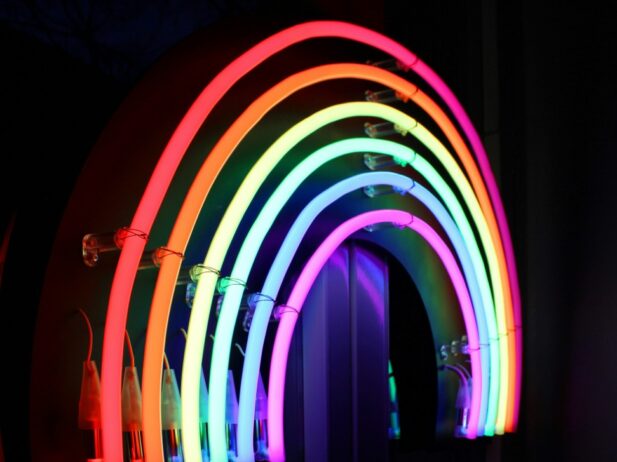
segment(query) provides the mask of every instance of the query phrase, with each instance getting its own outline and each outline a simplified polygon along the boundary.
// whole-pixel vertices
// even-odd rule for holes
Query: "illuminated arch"
[[[232,62],[207,86],[188,112],[174,133],[163,153],[141,200],[130,227],[139,235],[148,234],[165,194],[185,151],[211,110],[225,93],[246,73],[273,54],[295,43],[315,37],[338,37],[357,41],[377,48],[397,58],[407,68],[415,71],[429,83],[445,101],[461,126],[476,154],[482,173],[480,177],[471,157],[461,159],[465,165],[485,218],[488,224],[499,262],[500,275],[503,279],[505,312],[498,312],[507,327],[499,332],[502,337],[516,330],[517,337],[510,335],[506,344],[504,362],[510,350],[510,369],[508,373],[512,378],[507,385],[507,413],[500,407],[500,421],[498,427],[505,426],[511,431],[516,426],[520,388],[520,305],[513,254],[503,210],[485,154],[478,137],[467,116],[456,99],[442,81],[421,61],[398,44],[377,33],[349,24],[325,21],[304,24],[287,29],[263,41]],[[110,295],[103,350],[102,389],[103,443],[106,456],[113,460],[122,454],[120,427],[120,386],[122,351],[122,341],[132,287],[140,258],[145,246],[145,240],[129,238],[124,243],[116,271]],[[164,327],[159,326],[151,335],[165,339]],[[165,260],[173,261],[173,257]],[[150,425],[150,419],[145,424]]]

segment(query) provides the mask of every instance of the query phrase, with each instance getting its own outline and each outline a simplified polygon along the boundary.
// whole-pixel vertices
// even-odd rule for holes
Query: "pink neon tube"
[[[396,42],[380,34],[365,28],[346,23],[333,21],[316,21],[302,24],[288,28],[262,41],[234,60],[209,83],[191,106],[172,135],[155,168],[137,208],[130,227],[137,235],[125,240],[111,286],[103,341],[101,386],[102,414],[102,436],[104,452],[109,460],[122,460],[121,411],[120,398],[123,346],[123,338],[132,290],[139,262],[147,241],[139,236],[149,234],[159,209],[179,164],[200,127],[218,102],[232,86],[248,72],[271,56],[288,47],[305,40],[322,37],[335,37],[360,42],[389,54],[417,73],[434,87],[450,108],[472,144],[480,165],[483,176],[487,181],[490,194],[504,240],[512,284],[516,325],[520,327],[520,304],[513,252],[506,221],[498,191],[479,138],[468,117],[456,98],[436,74],[412,53]],[[520,393],[520,379],[517,393]]]
[[[427,223],[405,211],[384,209],[365,213],[353,217],[336,228],[323,242],[307,262],[294,286],[286,304],[287,308],[281,316],[274,343],[270,369],[268,398],[268,432],[270,461],[277,462],[285,460],[283,415],[284,402],[285,377],[289,350],[296,322],[305,300],[314,282],[324,265],[333,253],[350,235],[368,225],[384,222],[391,222],[397,226],[410,228],[422,236],[437,254],[444,266],[451,280],[461,307],[469,344],[473,382],[469,425],[466,436],[471,439],[477,437],[477,426],[481,401],[482,381],[478,335],[472,303],[462,274],[455,259],[447,245]]]

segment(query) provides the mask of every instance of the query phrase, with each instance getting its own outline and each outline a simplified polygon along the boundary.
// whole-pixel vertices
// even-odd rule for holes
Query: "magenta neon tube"
[[[268,412],[268,429],[270,460],[276,462],[285,460],[283,420],[285,377],[289,349],[297,319],[306,298],[316,278],[324,265],[332,254],[350,235],[366,226],[377,223],[390,222],[397,226],[410,228],[422,236],[438,255],[451,279],[462,312],[469,344],[473,382],[469,426],[466,437],[471,439],[477,437],[477,425],[480,409],[482,382],[478,333],[472,303],[462,274],[455,259],[447,245],[427,223],[405,211],[384,209],[360,214],[348,220],[336,228],[323,242],[307,262],[294,286],[286,304],[288,308],[282,311],[274,343],[270,369]]]

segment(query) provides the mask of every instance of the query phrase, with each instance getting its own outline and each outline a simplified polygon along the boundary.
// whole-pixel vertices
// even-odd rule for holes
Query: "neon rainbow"
[[[461,205],[442,179],[424,176],[438,193],[465,243],[465,250],[455,249],[463,267],[462,273],[453,257],[443,252],[444,243],[430,238],[454,282],[468,333],[476,331],[472,356],[474,406],[468,436],[515,431],[518,420],[522,358],[521,308],[514,254],[505,215],[497,187],[481,141],[463,108],[447,86],[428,66],[399,44],[373,31],[343,22],[317,21],[288,28],[264,40],[234,60],[207,85],[181,121],[162,154],[142,197],[130,227],[135,232],[124,243],[111,287],[103,344],[101,392],[102,396],[102,432],[105,457],[115,461],[122,458],[120,391],[124,332],[132,289],[139,262],[159,208],[187,148],[215,106],[234,84],[266,59],[299,42],[320,37],[335,37],[363,43],[390,55],[427,82],[442,99],[466,137],[465,141],[441,108],[414,85],[399,77],[372,66],[348,64],[322,66],[291,76],[254,101],[222,137],[204,162],[182,206],[167,245],[174,252],[162,261],[151,308],[144,354],[143,394],[144,449],[147,461],[163,461],[160,407],[163,354],[171,302],[182,259],[198,216],[212,185],[235,148],[265,114],[291,93],[324,80],[346,78],[362,79],[382,84],[397,91],[404,100],[412,100],[432,117],[453,147],[463,170],[436,136],[405,113],[377,103],[345,103],[318,111],[284,133],[255,164],[236,195],[232,198],[204,259],[204,265],[219,270],[237,226],[265,178],[287,151],[302,139],[329,124],[350,117],[377,117],[395,123],[403,134],[410,133],[421,141],[435,156],[454,180],[472,220],[468,223]],[[210,304],[219,275],[215,271],[203,273],[199,280],[188,331],[182,378],[182,418],[184,453],[187,461],[202,459],[199,431],[199,395],[204,336],[210,312]],[[218,324],[210,375],[210,396],[219,396],[221,369],[227,371],[231,338],[237,314],[234,300],[227,301]],[[213,399],[209,404],[210,441],[213,460],[227,460],[227,449],[220,435],[224,425],[224,402],[221,422],[220,401]],[[404,158],[404,147],[396,143],[380,148],[371,139],[362,139],[363,150]],[[435,172],[428,161],[414,156],[413,169]],[[472,225],[478,234],[488,266],[482,262]],[[269,406],[282,406],[282,396],[270,397]],[[279,433],[270,434],[271,447],[278,448]],[[284,371],[285,365],[282,360],[272,365]],[[417,232],[431,233],[418,224]],[[246,395],[254,398],[254,394],[248,385]],[[358,151],[341,149],[339,155]],[[468,255],[469,262],[463,263],[462,254]],[[258,363],[243,366],[259,369]],[[237,264],[247,265],[242,260],[238,254]],[[242,460],[252,460],[252,455],[246,454]],[[475,160],[467,147],[466,141],[472,148]],[[241,412],[245,378],[241,392]],[[488,347],[481,349],[480,340]]]
[[[450,277],[463,312],[469,341],[473,380],[471,414],[468,435],[472,439],[476,435],[482,379],[479,367],[480,358],[478,338],[471,300],[463,277],[454,258],[446,244],[428,224],[406,212],[395,210],[377,210],[359,215],[344,222],[331,233],[310,258],[304,267],[285,305],[294,309],[284,311],[280,320],[273,348],[270,371],[268,411],[268,425],[270,460],[274,462],[285,461],[285,455],[283,433],[283,412],[285,376],[288,353],[294,329],[303,304],[311,288],[321,269],[332,254],[347,237],[366,226],[382,222],[391,222],[399,227],[411,229],[422,236],[439,256]]]

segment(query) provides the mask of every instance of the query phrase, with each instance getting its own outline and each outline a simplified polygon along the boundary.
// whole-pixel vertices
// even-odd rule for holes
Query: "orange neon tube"
[[[196,221],[212,185],[229,157],[244,137],[272,107],[293,93],[308,86],[331,79],[352,78],[372,81],[391,88],[415,101],[435,119],[455,148],[465,147],[465,151],[458,152],[459,156],[470,155],[454,126],[434,102],[414,85],[402,78],[377,67],[359,64],[333,64],[313,68],[288,77],[254,101],[219,140],[205,160],[187,194],[171,234],[167,247],[181,254],[185,251]],[[181,263],[181,258],[171,256],[162,260],[152,302],[145,347],[142,383],[144,435],[144,446],[148,460],[162,460],[162,444],[160,434],[160,381],[167,324],[176,281]]]

